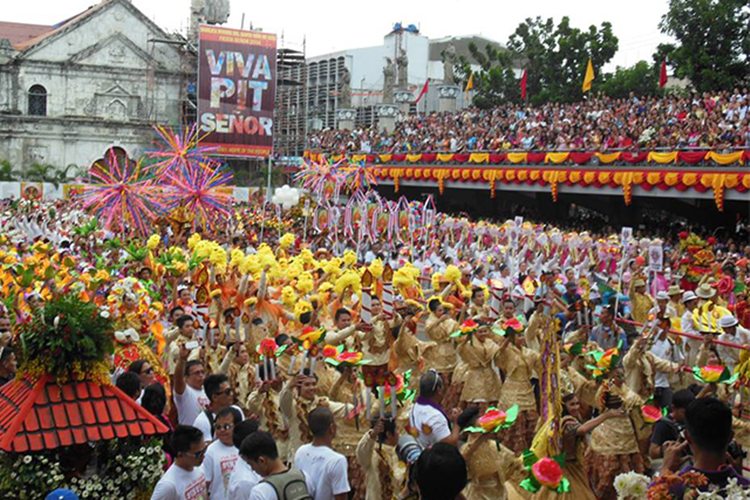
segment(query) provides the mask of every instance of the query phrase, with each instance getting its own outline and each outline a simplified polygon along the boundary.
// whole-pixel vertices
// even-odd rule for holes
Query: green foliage
[[[41,311],[36,312],[31,322],[22,328],[21,338],[20,371],[34,375],[49,374],[59,379],[68,379],[75,367],[86,370],[93,364],[103,362],[106,356],[113,352],[112,323],[108,314],[100,311],[95,303],[82,301],[76,293],[65,293],[46,303]]]
[[[747,0],[670,0],[668,12],[663,16],[659,26],[662,32],[677,39],[677,45],[666,44],[660,45],[657,51],[659,57],[668,56],[668,64],[675,68],[676,76],[689,79],[696,90],[701,91],[725,90],[737,85],[750,76],[750,11]]]
[[[571,27],[569,18],[565,16],[556,27],[552,18],[543,21],[541,17],[525,19],[510,37],[508,47],[519,61],[523,61],[528,73],[527,93],[530,101],[534,104],[549,102],[573,102],[583,99],[582,84],[587,62],[591,58],[596,78],[593,85],[594,91],[601,81],[601,68],[612,59],[618,49],[618,38],[613,34],[611,23],[603,22],[599,28],[593,25],[585,31]]]
[[[53,184],[56,188],[60,185],[72,179],[78,167],[72,164],[61,170],[49,164],[40,164],[35,162],[30,165],[26,171],[22,173],[23,180],[28,182],[49,183]]]
[[[600,89],[608,96],[614,98],[627,98],[632,91],[636,96],[656,95],[659,91],[658,83],[659,81],[660,63],[653,66],[649,65],[647,61],[640,61],[633,66],[628,68],[617,67],[614,74],[610,73],[604,75],[604,82]]]
[[[17,172],[13,170],[12,165],[8,159],[0,161],[0,182],[12,182],[17,180]]]
[[[484,52],[480,51],[473,41],[468,46],[472,59],[481,66],[481,70],[474,72],[473,78],[474,92],[473,104],[478,107],[484,109],[495,107],[508,102],[521,102],[519,82],[516,78],[512,66],[512,56],[508,51],[497,48],[490,44],[486,45]],[[461,55],[455,69],[460,83],[461,81],[464,88],[472,72],[469,60]]]

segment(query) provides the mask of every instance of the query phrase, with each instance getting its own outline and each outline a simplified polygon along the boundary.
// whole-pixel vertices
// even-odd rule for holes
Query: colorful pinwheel
[[[368,191],[378,184],[373,168],[369,166],[363,161],[356,164],[350,164],[346,167],[343,167],[344,175],[344,184],[346,188],[350,193],[358,192],[364,192]]]
[[[81,200],[85,209],[91,209],[96,217],[103,220],[105,229],[115,232],[126,232],[129,227],[141,235],[146,235],[151,231],[150,222],[166,211],[166,198],[162,190],[155,189],[157,185],[151,168],[126,159],[121,163],[111,151],[103,163],[95,163],[90,170],[90,176],[95,182],[84,186]]]
[[[169,210],[174,210],[181,207],[190,213],[194,214],[193,229],[199,226],[204,229],[212,228],[218,218],[231,218],[231,203],[233,195],[233,191],[230,185],[233,176],[231,170],[224,165],[214,161],[202,162],[195,162],[191,161],[165,173],[165,178],[170,185],[166,188]]]
[[[160,177],[167,171],[181,167],[193,162],[206,162],[208,155],[216,150],[216,146],[199,146],[201,138],[197,122],[189,129],[185,129],[180,133],[175,133],[172,129],[157,125],[153,127],[163,143],[162,149],[147,152],[146,154],[149,158],[161,160],[151,166],[156,176]]]
[[[319,201],[324,198],[337,200],[345,175],[342,169],[343,159],[336,162],[323,160],[319,162],[312,162],[306,163],[302,169],[294,176],[295,180],[312,193],[317,196]]]

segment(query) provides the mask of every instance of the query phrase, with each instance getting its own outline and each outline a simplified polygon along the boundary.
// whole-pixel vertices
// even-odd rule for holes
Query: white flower
[[[26,464],[30,464],[32,460],[32,457],[30,455],[26,455],[23,459],[24,463]]]
[[[100,314],[101,317],[107,319],[111,316],[110,315],[109,311],[105,310],[102,310]]]

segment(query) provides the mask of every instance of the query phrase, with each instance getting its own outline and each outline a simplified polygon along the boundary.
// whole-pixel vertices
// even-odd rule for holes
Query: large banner
[[[271,155],[273,150],[273,118],[276,84],[276,35],[267,33],[229,29],[216,26],[201,26],[199,35],[198,114],[202,133],[209,133],[200,145],[218,147],[217,155],[266,157]]]

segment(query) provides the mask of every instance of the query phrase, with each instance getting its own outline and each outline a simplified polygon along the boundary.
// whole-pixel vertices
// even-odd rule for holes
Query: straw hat
[[[698,298],[696,294],[692,291],[687,291],[683,293],[682,298],[682,302],[683,304],[693,300],[697,300]]]
[[[708,284],[704,283],[696,289],[696,294],[699,298],[706,299],[712,298],[716,294],[716,290]]]
[[[667,294],[670,296],[679,295],[683,293],[683,290],[677,285],[672,285],[667,289]]]
[[[637,279],[633,282],[633,286],[637,288],[638,287],[646,286],[646,284],[644,280],[642,279]]]

